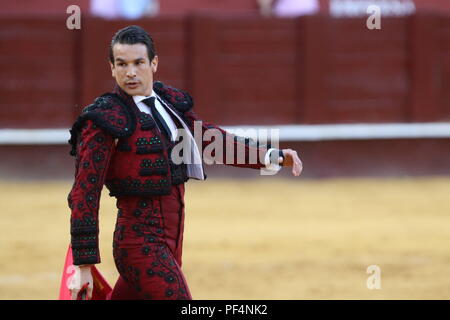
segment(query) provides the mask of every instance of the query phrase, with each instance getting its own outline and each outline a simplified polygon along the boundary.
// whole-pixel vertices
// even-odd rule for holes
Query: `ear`
[[[156,73],[157,72],[158,64],[158,56],[155,55],[155,56],[151,62],[151,68],[153,73]]]
[[[109,61],[110,64],[112,76],[114,79],[116,77],[114,64],[110,62]]]

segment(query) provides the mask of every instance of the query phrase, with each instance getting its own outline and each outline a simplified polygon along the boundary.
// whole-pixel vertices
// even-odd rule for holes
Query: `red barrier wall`
[[[450,105],[449,100],[450,78],[450,20],[448,16],[438,16],[430,13],[416,16],[412,19],[411,32],[411,37],[413,40],[411,44],[412,55],[411,62],[411,68],[412,88],[410,97],[412,121],[421,121],[450,120]]]
[[[401,18],[383,18],[381,30],[367,30],[364,18],[336,19],[321,15],[294,19],[265,19],[251,15],[238,17],[202,15],[149,19],[132,22],[146,28],[155,39],[160,65],[156,78],[177,87],[187,89],[194,97],[198,113],[206,119],[225,125],[238,124],[262,124],[439,121],[450,119],[449,91],[450,67],[450,20],[448,16],[431,13]],[[0,127],[68,127],[83,106],[92,102],[95,97],[111,89],[113,84],[108,63],[108,45],[114,32],[131,23],[127,21],[110,21],[84,17],[81,30],[68,31],[65,26],[65,18],[3,18],[0,22],[0,38],[5,45],[0,46],[1,89]]]
[[[199,111],[206,118],[228,124],[242,124],[255,123],[266,124],[299,122],[297,91],[299,87],[297,72],[298,68],[297,49],[297,25],[296,20],[277,20],[271,19],[263,20],[259,18],[235,19],[202,17],[200,16],[191,20],[191,41],[192,51],[189,74],[190,79],[189,86],[198,104]]]
[[[103,92],[110,90],[113,84],[107,60],[108,45],[114,32],[129,24],[139,24],[148,30],[155,40],[160,62],[157,79],[187,90],[194,96],[197,111],[201,117],[222,125],[249,124],[284,124],[366,122],[414,122],[450,120],[450,17],[440,12],[420,12],[412,17],[382,18],[382,30],[366,30],[365,18],[349,19],[336,19],[323,15],[293,19],[265,19],[257,16],[256,12],[236,16],[200,13],[191,15],[161,17],[136,21],[107,21],[83,15],[81,30],[67,31],[65,8],[72,3],[81,5],[83,13],[87,11],[89,1],[31,0],[2,2],[0,26],[0,128],[68,128],[82,108]],[[449,174],[450,139],[367,140],[282,143],[281,146],[298,150],[304,162],[304,177],[429,175]],[[73,158],[68,156],[69,146],[5,146],[1,145],[0,178],[73,178]],[[220,166],[206,168],[212,176],[257,176],[259,172]],[[444,2],[423,0],[418,7],[443,8]],[[284,169],[281,175],[289,176],[289,170]]]
[[[0,127],[21,128],[56,127],[68,127],[73,119],[75,102],[78,98],[77,93],[77,72],[76,68],[77,60],[76,52],[78,34],[65,29],[65,18],[22,18],[1,18],[0,23],[0,37],[1,41],[0,52],[0,84],[0,97]]]
[[[304,36],[300,37],[306,42],[304,45],[307,56],[303,64],[306,68],[303,82],[306,87],[305,108],[304,122],[316,123],[329,122],[334,123],[357,122],[404,122],[408,120],[406,116],[408,107],[409,84],[408,63],[409,55],[408,44],[410,39],[408,35],[409,19],[405,18],[382,19],[382,31],[365,29],[366,19],[333,19],[323,16],[307,17]]]

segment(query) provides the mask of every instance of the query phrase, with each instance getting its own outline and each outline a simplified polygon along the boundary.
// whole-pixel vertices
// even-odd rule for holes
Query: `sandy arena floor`
[[[325,180],[281,179],[265,177],[257,180],[209,180],[205,182],[188,182],[186,190],[186,223],[183,268],[194,299],[450,299],[450,178],[396,179],[343,179]],[[65,254],[69,240],[69,211],[66,200],[72,182],[0,182],[1,223],[0,278],[0,299],[57,299]],[[100,209],[102,262],[98,267],[113,286],[117,276],[112,256],[112,235],[116,212],[114,199],[109,197],[104,189]],[[367,276],[366,270],[371,264],[381,267],[381,290],[369,290],[366,285]]]

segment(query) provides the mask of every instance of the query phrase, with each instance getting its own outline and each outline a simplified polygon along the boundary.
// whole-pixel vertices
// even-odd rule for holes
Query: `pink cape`
[[[75,271],[75,268],[73,264],[72,251],[70,244],[66,256],[64,268],[62,275],[61,283],[60,287],[59,300],[71,300],[71,294],[68,286]],[[106,280],[100,273],[98,269],[94,265],[91,270],[93,278],[93,289],[92,300],[110,300],[112,289]]]

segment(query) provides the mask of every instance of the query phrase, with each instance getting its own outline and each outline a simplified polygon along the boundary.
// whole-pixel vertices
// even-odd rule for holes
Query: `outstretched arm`
[[[220,134],[223,145],[223,153],[218,159],[225,164],[240,167],[254,168],[259,169],[265,167],[270,170],[276,172],[282,167],[292,167],[292,174],[295,176],[299,176],[302,171],[302,163],[296,151],[291,149],[286,149],[280,150],[272,148],[266,145],[261,145],[249,139],[233,135],[218,126],[208,122],[203,121],[192,111],[190,111],[185,113],[190,126],[194,127],[194,121],[200,121],[202,129],[202,137],[207,130],[216,129]],[[233,150],[244,150],[243,156],[244,160],[240,164],[236,152],[231,160],[226,157],[226,152],[227,148],[233,148]],[[202,146],[203,150],[213,142],[202,138]],[[257,155],[258,160],[256,163],[252,163],[250,156],[252,153]]]
[[[278,154],[279,150],[245,137],[238,136],[231,133],[212,123],[201,120],[194,111],[190,111],[185,113],[186,120],[193,131],[200,126],[201,128],[202,139],[201,143],[204,159],[209,160],[208,157],[211,150],[211,155],[217,163],[240,167],[259,169],[265,167],[270,170],[279,171],[277,157],[272,156]],[[210,148],[214,146],[218,146],[221,148]],[[219,143],[216,139],[220,139]],[[268,167],[269,163],[272,166]]]
[[[216,132],[222,146],[222,154],[211,154],[216,162],[234,166],[260,169],[264,167],[270,171],[277,172],[282,166],[291,167],[293,175],[300,176],[302,169],[302,163],[295,151],[291,149],[283,149],[282,152],[277,149],[273,149],[266,145],[261,145],[257,142],[253,142],[249,139],[237,136],[227,132],[218,126],[208,122],[202,121],[192,109],[193,103],[193,99],[187,92],[167,86],[160,82],[155,82],[155,89],[160,96],[174,105],[179,112],[183,112],[187,124],[195,134],[195,127],[194,122],[199,121],[201,124],[201,131],[202,137],[201,146],[203,150],[214,142],[215,138],[210,140],[202,138],[209,129]],[[234,151],[231,157],[227,157],[227,149],[232,149],[233,151],[245,150],[238,157]],[[256,161],[250,157],[256,153]],[[278,158],[280,151],[282,156]]]

